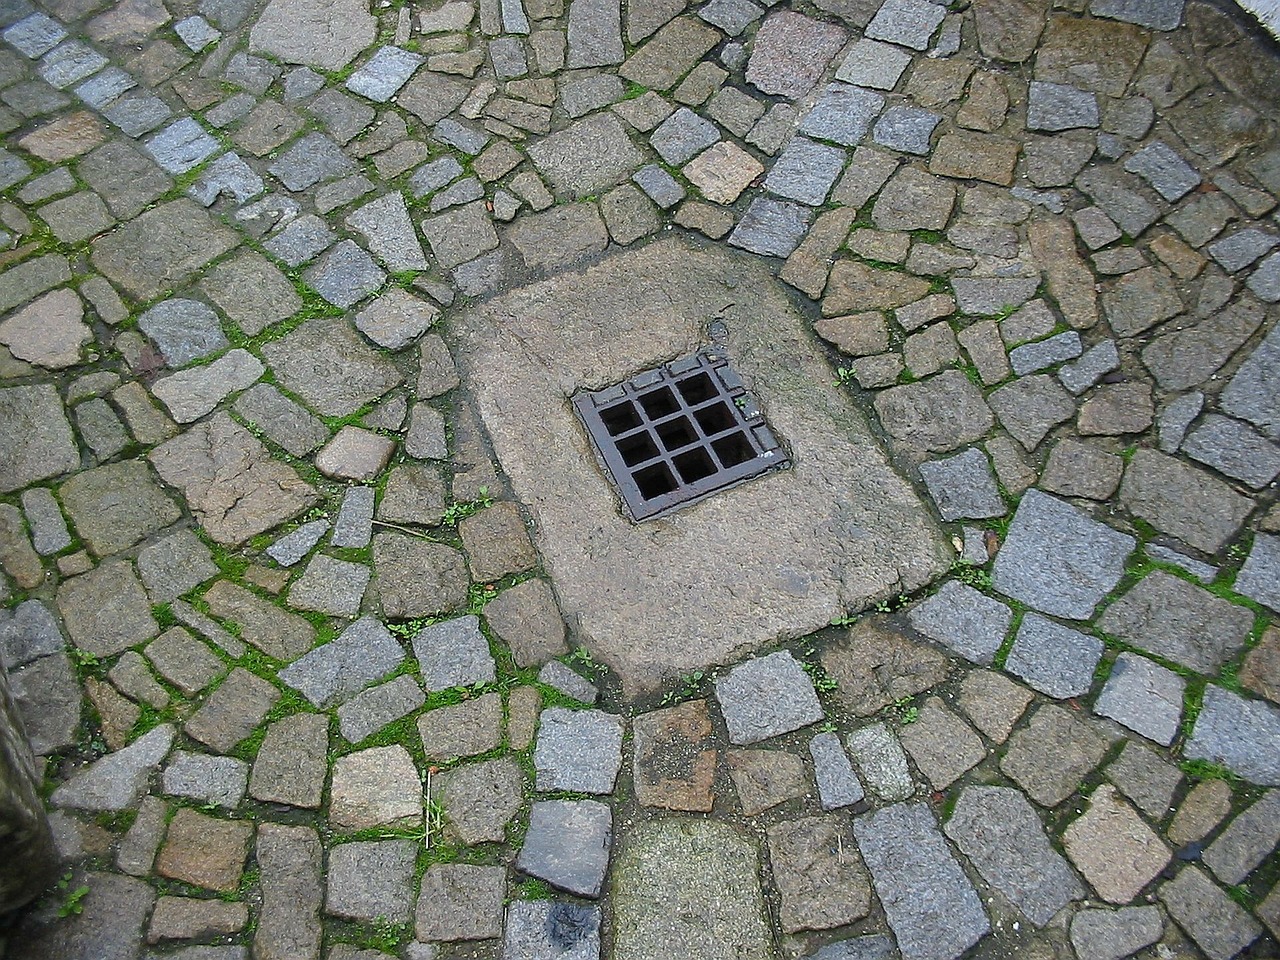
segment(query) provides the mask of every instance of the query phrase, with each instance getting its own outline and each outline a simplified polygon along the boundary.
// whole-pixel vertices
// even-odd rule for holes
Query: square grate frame
[[[639,521],[661,517],[760,475],[790,466],[791,459],[722,349],[710,347],[599,391],[582,392],[573,397],[573,404],[632,520]]]

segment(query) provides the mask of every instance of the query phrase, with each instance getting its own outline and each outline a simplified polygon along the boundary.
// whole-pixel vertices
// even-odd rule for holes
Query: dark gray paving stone
[[[1122,960],[1159,940],[1164,930],[1164,920],[1157,906],[1140,906],[1115,910],[1095,909],[1082,910],[1072,919],[1070,931],[1071,942],[1081,960]]]
[[[1207,553],[1215,553],[1234,536],[1253,507],[1253,501],[1239,495],[1230,486],[1189,464],[1146,448],[1140,448],[1134,455],[1126,470],[1120,493],[1121,502],[1134,514],[1149,522],[1159,530],[1173,535]]]
[[[866,28],[864,34],[873,39],[887,41],[921,51],[928,49],[930,39],[945,17],[945,10],[925,0],[886,0]]]
[[[363,564],[340,560],[321,554],[313,556],[306,569],[293,583],[288,594],[288,602],[294,609],[319,612],[334,616],[353,618],[359,613],[362,600],[371,575],[369,568]]]
[[[1160,887],[1158,896],[1174,920],[1213,960],[1229,960],[1256,940],[1263,932],[1262,926],[1209,879],[1198,866],[1188,864],[1183,868],[1176,878]]]
[[[601,916],[599,907],[586,904],[548,900],[516,900],[507,907],[503,952],[503,960],[599,960],[601,954],[600,937]]]
[[[159,631],[144,590],[127,562],[112,558],[91,571],[64,581],[58,589],[57,604],[69,637],[79,648],[99,657],[110,656],[154,637]]]
[[[1098,625],[1105,631],[1136,646],[1207,674],[1213,674],[1242,647],[1253,624],[1253,613],[1167,572],[1156,569],[1108,608]]]
[[[1262,534],[1258,534],[1255,539],[1249,555],[1235,581],[1234,587],[1236,591],[1275,610],[1280,610],[1280,537]]]
[[[244,798],[249,778],[249,764],[239,759],[184,751],[175,751],[164,769],[161,780],[164,793],[230,809],[237,807]]]
[[[204,689],[225,670],[225,663],[210,650],[206,644],[194,637],[182,627],[173,627],[164,632],[147,646],[145,652],[159,674],[189,697]]]
[[[1040,341],[1019,346],[1010,351],[1009,360],[1014,372],[1019,376],[1037,372],[1062,362],[1080,357],[1082,353],[1082,346],[1078,332],[1068,331]],[[1071,391],[1077,393],[1083,391]]]
[[[147,790],[151,774],[158,769],[173,744],[176,729],[167,723],[150,731],[126,747],[104,756],[57,788],[50,801],[54,806],[98,812],[119,811],[135,806]]]
[[[1274,440],[1280,440],[1280,390],[1270,373],[1280,362],[1280,332],[1273,330],[1245,360],[1222,392],[1220,400],[1224,412],[1249,421]]]
[[[227,753],[253,732],[279,700],[280,695],[276,687],[242,667],[236,667],[185,724],[185,732],[191,737],[206,745],[216,752]]]
[[[805,956],[804,960],[893,960],[899,955],[892,939],[884,934],[869,934],[835,942]]]
[[[621,3],[617,0],[573,0],[569,5],[567,28],[567,67],[571,69],[612,65],[622,63],[624,56],[621,28]]]
[[[539,670],[538,681],[579,702],[589,704],[595,703],[599,695],[599,689],[585,678],[559,660],[551,659]]]
[[[1254,263],[1266,253],[1280,244],[1280,237],[1254,228],[1247,228],[1217,240],[1208,246],[1207,252],[1227,273],[1235,273]]]
[[[876,411],[889,434],[911,448],[931,452],[945,452],[980,438],[994,426],[995,418],[983,399],[982,392],[959,371],[949,370],[915,383],[892,387],[877,394],[874,403]]]
[[[1100,117],[1096,95],[1066,84],[1032,81],[1029,88],[1027,129],[1053,132],[1077,128],[1095,128],[1099,126]]]
[[[412,914],[414,870],[418,846],[410,840],[383,840],[379,841],[359,841],[335,846],[329,850],[325,912],[331,915],[360,922],[371,923],[379,918],[396,923],[406,922]]]
[[[314,132],[306,135],[297,142],[269,168],[269,172],[291,191],[297,192],[305,190],[321,182],[331,180],[355,172],[355,164],[334,140],[323,134]]]
[[[845,152],[839,148],[825,145],[798,136],[793,138],[776,160],[764,183],[765,189],[777,196],[818,207],[823,203],[843,168],[846,158]]]
[[[377,580],[376,584],[385,616],[395,619],[411,619],[457,608],[465,603],[469,581],[463,555],[449,546],[424,542],[420,539],[386,532],[373,537],[373,553]],[[440,679],[445,680],[455,672],[441,664],[436,667],[442,671]],[[449,681],[448,685],[493,677],[481,675],[470,680]],[[429,657],[433,658],[439,654],[429,653]]]
[[[1240,884],[1267,858],[1280,840],[1280,790],[1268,792],[1240,813],[1204,852],[1203,861],[1221,882],[1231,885]]]
[[[191,532],[183,530],[165,537],[142,548],[137,559],[138,573],[154,603],[167,603],[186,593],[217,575],[218,569],[212,558],[212,551]]]
[[[362,234],[366,239],[370,250],[392,271],[427,270],[427,262],[409,216],[403,196],[398,192],[392,192],[364,205],[347,216],[345,221],[348,226]]]
[[[535,785],[540,792],[563,791],[594,794],[611,794],[621,765],[623,724],[620,717],[597,710],[573,711],[558,706],[542,711],[534,755],[536,772]]]
[[[854,771],[848,756],[835,733],[820,733],[809,742],[809,750],[814,766],[814,773],[823,810],[833,810],[857,804],[865,798],[865,793]]]
[[[922,804],[896,804],[854,820],[854,834],[900,949],[914,960],[953,960],[989,932],[990,924],[974,888],[949,851],[929,809]]]
[[[79,468],[80,460],[62,404],[54,387],[49,384],[10,387],[0,391],[0,438],[9,452],[0,468],[0,491],[10,492],[40,480],[47,479]]]
[[[885,106],[885,98],[878,93],[843,83],[834,83],[829,85],[812,109],[805,115],[800,124],[799,131],[809,136],[849,146],[856,144],[862,140],[870,129],[872,122]]]
[[[942,118],[939,114],[917,107],[898,105],[886,110],[873,127],[873,140],[878,144],[897,151],[923,156],[929,154],[931,136]]]
[[[308,522],[273,542],[264,552],[283,567],[290,567],[301,561],[322,538],[329,528],[329,521],[321,519]]]
[[[1162,31],[1174,30],[1181,21],[1184,5],[1183,0],[1092,0],[1089,10],[1095,16],[1106,17]]]
[[[1159,218],[1161,212],[1154,204],[1134,189],[1138,181],[1118,170],[1101,167],[1088,168],[1076,178],[1075,184],[1087,195],[1130,237],[1137,237]]]
[[[349,90],[377,103],[386,103],[409,81],[413,74],[425,61],[425,56],[391,45],[379,48],[368,61],[349,76],[344,85]]]
[[[715,124],[702,117],[687,107],[680,107],[658,127],[650,137],[650,144],[659,154],[666,163],[672,166],[680,166],[705,149],[720,140],[721,134]]]
[[[1002,644],[1012,621],[1012,611],[1004,604],[958,581],[949,581],[934,595],[911,609],[907,617],[914,629],[975,663],[989,664]]]
[[[612,838],[612,814],[607,804],[591,800],[536,801],[531,806],[528,833],[516,862],[517,869],[567,892],[594,899],[600,894],[608,864]]]
[[[258,384],[241,394],[234,404],[235,411],[287,452],[296,457],[304,456],[321,446],[329,436],[328,430],[321,421],[270,384]]]
[[[964,789],[945,828],[946,833],[975,866],[985,881],[1000,891],[1036,926],[1044,926],[1068,904],[1085,896],[1085,889],[1065,859],[1053,848],[1033,807],[1018,790],[1005,787],[971,786]]]
[[[83,692],[69,658],[60,652],[37,659],[11,673],[9,679],[12,696],[22,719],[31,751],[37,756],[45,756],[75,743],[79,736]]]
[[[1024,616],[1004,668],[1022,679],[1035,689],[1057,699],[1079,696],[1089,692],[1095,671],[1104,649],[1103,643],[1095,637],[1062,626],[1035,613],[1028,613]]]
[[[403,661],[406,654],[384,625],[372,617],[365,616],[348,626],[336,639],[315,649],[281,671],[279,675],[284,682],[300,692],[314,705],[321,708],[328,708],[344,702],[371,682],[387,674]]]
[[[480,631],[477,617],[470,615],[425,627],[412,638],[413,651],[420,664],[423,683],[427,692],[491,681],[495,678],[493,659],[486,639]]]
[[[807,231],[812,211],[802,206],[765,197],[756,197],[731,234],[728,241],[731,245],[765,256],[787,257],[794,251]]]
[[[367,547],[371,541],[375,491],[373,487],[355,486],[348,489],[344,495],[343,501],[334,523],[334,529],[330,542],[334,547],[360,549]]]
[[[382,684],[370,687],[350,698],[338,708],[339,730],[344,738],[354,744],[362,741],[391,723],[404,717],[421,707],[425,702],[425,696],[415,680],[408,676],[402,676]]]
[[[149,309],[138,318],[138,326],[157,346],[169,367],[180,367],[196,359],[210,355],[231,345],[223,332],[217,314],[207,305],[198,301],[174,297]]]
[[[697,14],[701,19],[718,27],[731,37],[739,36],[748,26],[764,15],[764,9],[749,0],[712,0],[698,9]]]
[[[127,136],[136,137],[141,136],[156,129],[172,116],[173,110],[160,98],[150,94],[132,94],[119,97],[103,109],[104,116],[123,131]]]
[[[170,174],[181,174],[193,169],[221,148],[219,142],[204,130],[195,119],[188,117],[177,121],[145,142],[145,147],[155,161]]]
[[[1244,483],[1255,490],[1261,489],[1271,482],[1280,471],[1280,447],[1264,438],[1244,423],[1210,413],[1186,436],[1181,449],[1194,459]]]
[[[1268,786],[1280,786],[1280,710],[1262,701],[1247,699],[1210,683],[1205,691],[1202,709],[1184,749],[1184,755],[1190,759],[1203,759],[1226,766],[1241,776],[1255,783]]]
[[[1179,733],[1185,681],[1178,674],[1136,654],[1125,652],[1118,655],[1109,677],[1094,706],[1095,712],[1115,720],[1137,733],[1167,747]]]
[[[1116,586],[1124,572],[1123,563],[1135,545],[1135,539],[1096,521],[1074,507],[1054,497],[1030,489],[1020,503],[994,567],[995,589],[1048,614],[1075,620],[1089,619],[1099,601]]]
[[[920,465],[921,475],[944,520],[989,518],[1003,515],[1008,511],[998,489],[987,458],[977,448],[972,448],[950,458],[928,461]]]
[[[751,744],[801,728],[822,719],[824,715],[812,683],[800,664],[789,652],[781,651],[740,664],[715,682],[716,697],[727,725],[731,742],[740,745]]]
[[[7,669],[12,670],[36,659],[63,651],[66,644],[57,622],[43,602],[37,599],[24,600],[0,619],[0,658]]]
[[[1125,170],[1137,174],[1147,181],[1162,197],[1171,202],[1176,202],[1200,184],[1203,179],[1188,163],[1163,141],[1157,140],[1150,143],[1131,156],[1124,165]]]
[[[305,279],[324,299],[344,310],[377,291],[386,279],[386,275],[366,252],[352,240],[343,240],[331,248],[311,267],[304,274]]]

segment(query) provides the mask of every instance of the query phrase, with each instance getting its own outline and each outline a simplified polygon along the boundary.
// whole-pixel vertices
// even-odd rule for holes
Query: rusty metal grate
[[[791,460],[765,421],[760,409],[722,351],[711,347],[603,390],[578,394],[572,400],[631,516],[637,521],[660,516],[761,474],[787,466]]]

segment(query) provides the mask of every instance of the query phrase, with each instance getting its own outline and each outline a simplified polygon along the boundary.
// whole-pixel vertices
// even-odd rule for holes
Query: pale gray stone
[[[1202,709],[1184,749],[1184,755],[1190,759],[1202,759],[1225,766],[1254,783],[1269,786],[1280,786],[1280,709],[1261,701],[1250,700],[1210,683],[1205,690]]]
[[[796,730],[822,719],[824,714],[811,681],[800,665],[789,652],[781,651],[739,665],[715,682],[716,696],[727,726],[731,743],[742,745],[751,744]]]
[[[953,580],[948,582],[933,596],[912,608],[907,616],[913,628],[973,662],[983,664],[990,663],[1001,646],[1012,620],[1013,613],[1004,603],[986,596],[969,586]]]
[[[280,679],[301,693],[316,707],[328,708],[344,702],[370,683],[390,672],[404,660],[406,653],[382,623],[367,615],[354,622],[334,640],[315,649],[280,671]]]
[[[535,787],[541,792],[564,791],[593,794],[611,794],[622,762],[622,722],[620,717],[595,710],[576,711],[558,707],[552,707],[542,711],[534,754],[536,773]]]
[[[1005,664],[1005,669],[1024,680],[1032,687],[1049,696],[1059,699],[1084,695],[1091,688],[1095,670],[1104,650],[1103,642],[1094,637],[1062,626],[1035,613],[1026,613]]]

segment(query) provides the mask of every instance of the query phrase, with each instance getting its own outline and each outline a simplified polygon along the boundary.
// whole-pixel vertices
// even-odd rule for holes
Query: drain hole
[[[643,432],[617,442],[617,449],[623,460],[629,466],[634,466],[657,456],[659,451],[647,432]]]
[[[643,499],[650,500],[672,492],[676,489],[676,483],[668,467],[662,462],[636,472],[632,476]]]
[[[726,404],[718,403],[704,409],[696,411],[694,415],[704,434],[709,436],[730,429],[738,424]]]
[[[616,436],[640,425],[642,421],[634,406],[629,402],[624,402],[600,411],[600,418],[611,436]]]
[[[752,459],[755,455],[755,451],[745,434],[740,432],[729,436],[713,441],[712,446],[725,468],[731,467]]]
[[[675,412],[680,408],[670,389],[664,387],[639,396],[639,401],[650,419],[655,420]]]
[[[717,472],[717,468],[704,448],[697,448],[674,458],[674,463],[681,477],[686,484],[694,483]]]
[[[688,405],[695,405],[715,397],[717,392],[709,376],[705,374],[700,374],[678,383],[678,388]]]
[[[662,443],[666,450],[673,451],[688,445],[698,439],[690,422],[686,418],[682,417],[657,426],[656,430]]]

